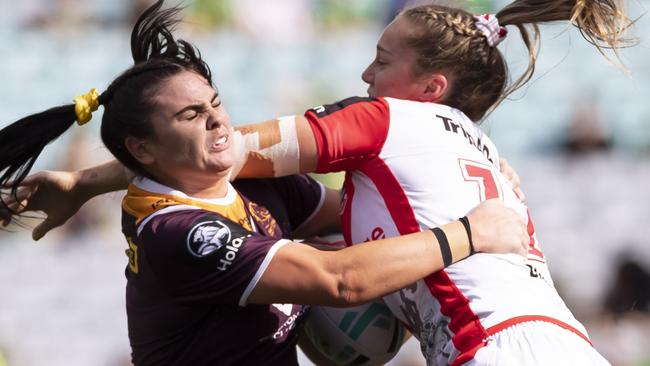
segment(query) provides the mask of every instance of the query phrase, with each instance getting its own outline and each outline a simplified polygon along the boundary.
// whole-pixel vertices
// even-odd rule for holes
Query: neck
[[[182,192],[192,197],[212,199],[225,197],[228,191],[229,180],[228,179],[228,170],[222,174],[218,173],[207,177],[204,175],[196,175],[184,173],[171,176],[163,174],[156,174],[156,179],[162,184]],[[181,176],[180,180],[177,176]]]

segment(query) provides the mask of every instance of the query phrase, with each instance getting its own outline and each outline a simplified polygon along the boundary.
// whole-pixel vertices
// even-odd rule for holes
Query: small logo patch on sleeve
[[[200,258],[204,257],[218,250],[231,241],[232,234],[229,228],[219,220],[215,220],[198,223],[191,229],[187,237],[187,247],[190,253],[194,256]]]
[[[258,205],[254,202],[250,201],[248,205],[249,211],[256,221],[264,227],[270,236],[276,235],[277,223],[270,213],[265,207]]]

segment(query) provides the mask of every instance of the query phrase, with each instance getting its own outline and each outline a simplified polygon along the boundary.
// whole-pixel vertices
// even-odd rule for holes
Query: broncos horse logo
[[[192,254],[198,257],[204,257],[221,248],[224,244],[229,242],[231,238],[231,232],[224,224],[219,221],[212,221],[208,222],[204,222],[197,225],[193,228],[188,236],[188,248]]]

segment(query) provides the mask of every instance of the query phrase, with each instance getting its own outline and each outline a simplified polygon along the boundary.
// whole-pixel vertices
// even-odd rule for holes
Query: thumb
[[[24,187],[26,186],[30,186],[37,185],[42,182],[42,181],[44,177],[44,172],[40,172],[33,174],[29,175],[23,179],[20,183],[20,186]],[[1,185],[2,188],[10,188],[17,182],[13,179],[6,182]]]
[[[37,241],[41,239],[46,234],[51,230],[61,225],[61,223],[58,223],[48,217],[38,225],[36,226],[32,232],[32,236],[33,240]]]

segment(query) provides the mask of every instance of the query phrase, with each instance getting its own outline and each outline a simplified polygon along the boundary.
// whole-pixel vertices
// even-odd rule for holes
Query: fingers
[[[20,183],[20,187],[32,186],[37,185],[43,182],[45,178],[47,172],[43,171],[44,172],[39,172],[29,175],[24,179]],[[12,188],[16,182],[13,180],[6,182],[0,186],[0,188]]]
[[[513,185],[513,186],[517,186],[520,184],[520,180],[518,175],[514,169],[510,165],[506,159],[500,159],[500,162],[499,162],[501,173],[504,174]]]
[[[9,225],[11,221],[13,216],[19,214],[24,211],[26,206],[28,203],[28,199],[31,193],[22,191],[23,192],[16,192],[16,195],[10,195],[1,198],[3,203],[0,203],[0,219],[2,222],[2,226],[5,227]]]
[[[510,216],[510,220],[515,220],[511,223],[513,231],[511,232],[513,235],[512,239],[518,239],[512,243],[519,243],[515,253],[527,258],[530,242],[530,237],[528,233],[526,222],[516,211],[510,208],[507,208]]]
[[[508,162],[505,158],[500,158],[499,163],[500,172],[509,179],[510,179],[510,175],[512,172],[512,170]]]
[[[36,186],[46,181],[46,175],[49,173],[46,171],[42,171],[27,176],[20,184],[20,186]]]
[[[0,205],[0,218],[1,224],[4,228],[10,224],[12,216],[12,212],[9,211],[4,205]]]
[[[34,229],[32,232],[32,236],[33,240],[38,241],[44,236],[51,230],[57,227],[62,225],[62,223],[59,223],[55,220],[51,219],[48,217],[38,225]]]
[[[6,210],[8,210],[10,215],[19,214],[28,209],[29,201],[30,199],[37,190],[37,187],[20,187],[14,194],[10,194],[3,198],[4,205]]]
[[[521,215],[517,213],[514,209],[507,208],[510,224],[512,229],[511,234],[514,235],[510,238],[513,239],[512,244],[519,244],[513,248],[512,246],[514,252],[525,258],[528,256],[528,252],[530,243],[530,237],[528,233],[526,222]]]
[[[2,197],[2,204],[0,204],[0,220],[3,227],[8,226],[11,222],[13,216],[21,213],[26,210],[29,203],[29,200],[38,188],[36,185],[42,178],[42,173],[37,173],[27,177],[21,182],[19,187],[16,189],[15,194],[8,194],[4,197]],[[11,189],[16,181],[9,181],[0,185],[0,188]]]
[[[531,239],[530,238],[526,225],[525,221],[521,219],[521,227],[520,225],[521,231],[521,252],[520,254],[525,257],[527,257]]]
[[[514,187],[514,192],[521,202],[525,202],[526,198],[525,194],[524,193],[521,189],[520,187],[516,187],[515,189]]]

